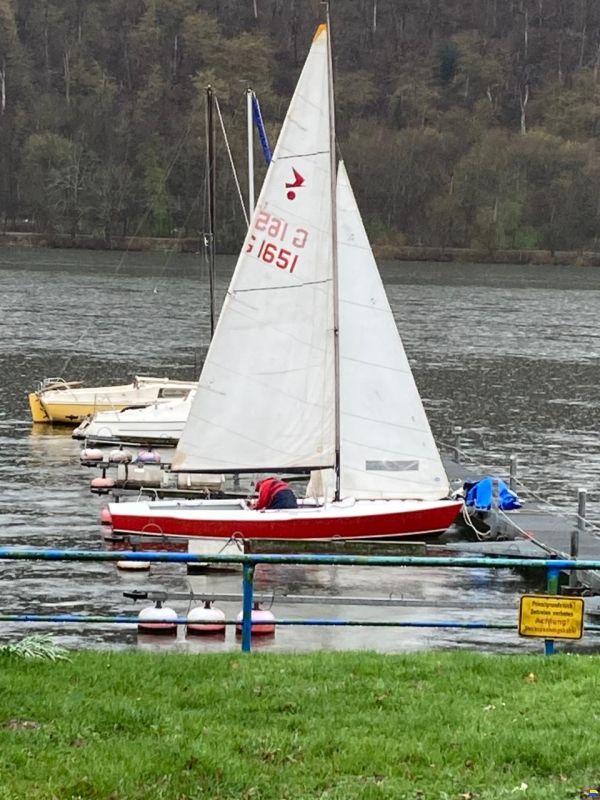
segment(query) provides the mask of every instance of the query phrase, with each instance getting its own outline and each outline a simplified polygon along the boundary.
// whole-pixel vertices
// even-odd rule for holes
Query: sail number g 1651
[[[293,273],[297,265],[299,258],[298,250],[303,249],[307,242],[309,234],[307,230],[300,228],[291,229],[288,234],[289,226],[286,221],[265,211],[260,211],[257,216],[253,232],[250,236],[246,248],[246,253],[254,253],[256,257],[268,264],[272,264],[280,269]],[[258,241],[257,232],[263,233],[263,237]],[[287,248],[281,245],[287,243]]]

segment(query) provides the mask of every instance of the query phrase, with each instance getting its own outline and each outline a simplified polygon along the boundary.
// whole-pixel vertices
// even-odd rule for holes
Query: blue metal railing
[[[242,651],[251,651],[252,619],[255,567],[260,564],[281,564],[359,566],[478,568],[516,568],[545,570],[548,594],[557,594],[560,571],[579,570],[600,570],[600,560],[463,557],[319,555],[299,554],[242,554],[218,555],[166,552],[59,550],[58,549],[0,548],[0,560],[101,561],[163,562],[185,564],[240,564],[243,570]],[[499,622],[417,621],[367,621],[319,619],[275,620],[276,625],[325,626],[417,627],[516,629],[516,625]],[[139,618],[127,615],[100,616],[69,614],[44,615],[32,614],[0,614],[0,621],[97,623],[137,623]],[[549,655],[554,652],[554,639],[545,639],[545,653]],[[176,624],[187,624],[187,618],[179,617],[171,621]],[[600,632],[600,626],[588,625],[586,630]],[[236,624],[238,621],[227,620],[226,624]]]

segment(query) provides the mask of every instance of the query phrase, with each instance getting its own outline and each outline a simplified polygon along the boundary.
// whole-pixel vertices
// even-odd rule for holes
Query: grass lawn
[[[600,783],[600,662],[593,656],[499,656],[457,652],[389,655],[367,653],[166,655],[136,652],[76,652],[68,662],[30,661],[7,656],[0,658],[0,800],[48,798],[164,799],[221,798],[251,799],[358,798],[456,798],[460,800],[475,798],[579,798],[581,791]]]

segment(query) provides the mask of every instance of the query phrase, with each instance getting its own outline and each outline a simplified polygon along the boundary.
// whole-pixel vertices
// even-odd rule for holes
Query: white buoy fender
[[[80,461],[85,462],[95,462],[103,460],[103,454],[102,450],[94,448],[83,448],[80,453]]]
[[[133,457],[132,453],[128,451],[120,449],[112,450],[109,456],[109,461],[115,463],[129,463],[132,461]]]
[[[112,525],[112,516],[108,506],[103,506],[100,512],[100,520],[103,525]]]
[[[224,612],[220,609],[213,607],[210,601],[206,600],[203,607],[197,607],[190,609],[187,618],[186,634],[191,635],[196,635],[219,634],[225,633],[226,628]]]
[[[265,609],[261,609],[258,603],[255,603],[251,615],[251,631],[253,635],[256,634],[262,635],[275,633],[275,618],[272,612]],[[243,610],[237,615],[236,622],[236,633],[241,634],[242,630]]]
[[[147,607],[141,610],[138,616],[138,632],[160,635],[177,635],[177,623],[173,620],[177,620],[177,613],[169,607],[165,607],[158,601],[155,606]]]
[[[135,463],[144,464],[158,464],[162,461],[159,453],[155,451],[151,450],[144,450],[139,452],[135,460]]]
[[[151,567],[151,563],[148,561],[143,561],[124,560],[120,561],[116,561],[116,568],[125,571],[148,571]]]

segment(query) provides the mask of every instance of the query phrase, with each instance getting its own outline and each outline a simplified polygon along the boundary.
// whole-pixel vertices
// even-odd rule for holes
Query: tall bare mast
[[[254,174],[254,156],[253,115],[253,90],[249,87],[246,92],[247,108],[247,137],[248,159],[248,218],[251,220],[254,211],[255,199]]]
[[[336,151],[335,118],[331,29],[329,3],[325,1],[328,48],[328,69],[330,132],[331,216],[331,235],[332,257],[333,291],[334,359],[335,383],[334,395],[335,411],[335,499],[340,500],[340,475],[341,471],[340,458],[341,441],[340,398],[340,359],[339,336],[339,289],[338,266],[337,227],[337,205],[336,201],[337,185],[337,162]]]
[[[214,333],[216,317],[215,310],[215,206],[216,190],[215,167],[215,138],[213,114],[214,98],[212,88],[209,84],[206,89],[206,163],[208,206],[208,256],[210,319],[210,332],[211,340]]]

